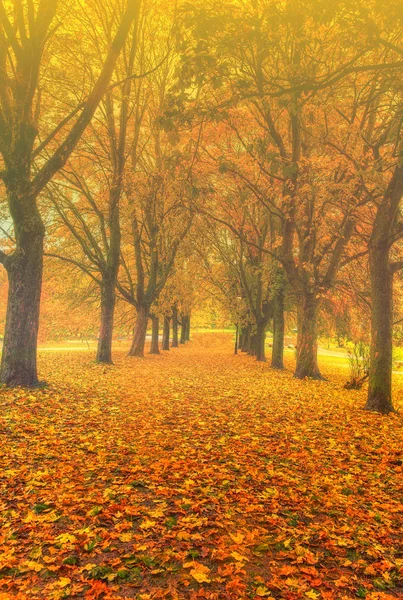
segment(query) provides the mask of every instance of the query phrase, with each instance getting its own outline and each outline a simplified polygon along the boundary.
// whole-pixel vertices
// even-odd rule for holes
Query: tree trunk
[[[247,351],[248,355],[252,356],[256,356],[256,331],[254,331],[250,333],[248,341],[248,346]]]
[[[186,316],[182,314],[181,317],[181,329],[180,340],[180,344],[185,344],[186,340],[186,328],[187,318]]]
[[[278,291],[274,298],[273,307],[274,311],[273,320],[273,343],[272,350],[271,367],[277,369],[284,369],[284,335],[285,331],[284,312],[284,297],[282,291]]]
[[[163,328],[162,349],[163,350],[169,350],[170,348],[170,317],[166,316],[164,317]]]
[[[35,205],[27,203],[22,211],[26,213],[14,220],[15,226],[17,247],[13,255],[8,258],[5,264],[7,270],[9,283],[5,332],[0,377],[1,382],[11,386],[34,386],[38,385],[36,352],[39,323],[41,289],[43,269],[43,249],[44,229],[42,221]]]
[[[256,326],[255,347],[255,352],[257,361],[262,362],[266,362],[265,349],[266,325],[265,321],[259,321]]]
[[[115,293],[115,278],[104,274],[101,286],[101,320],[96,359],[96,361],[102,363],[113,364],[112,357],[112,341],[113,333],[114,313],[116,296]]]
[[[138,307],[137,318],[132,344],[129,352],[129,356],[144,357],[144,351],[147,328],[150,307],[145,305],[142,305]]]
[[[184,341],[190,341],[190,315],[187,316],[186,327],[186,340]]]
[[[172,348],[177,347],[178,347],[178,315],[177,308],[175,305],[172,309],[172,341],[171,346]]]
[[[383,244],[369,245],[369,263],[371,290],[371,350],[368,395],[365,409],[386,414],[394,410],[392,402],[392,330],[393,277],[389,263],[389,245],[387,241]]]
[[[153,315],[151,316],[152,326],[152,336],[151,343],[150,354],[160,354],[159,347],[159,320],[157,316]]]
[[[235,335],[234,353],[234,354],[238,354],[239,340],[239,326],[237,322],[236,326]]]
[[[298,309],[297,320],[298,326],[296,367],[294,377],[301,379],[306,377],[314,379],[323,379],[320,373],[317,360],[317,325],[318,301],[314,292],[302,292],[298,304]]]
[[[244,332],[244,328],[242,327],[239,328],[238,341],[238,348],[241,352],[243,347]]]
[[[245,327],[244,328],[243,330],[241,351],[244,352],[248,352],[249,348],[250,340],[250,327],[249,325]]]

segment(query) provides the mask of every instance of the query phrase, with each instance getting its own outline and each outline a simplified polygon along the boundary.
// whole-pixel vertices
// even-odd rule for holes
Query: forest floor
[[[131,598],[208,599],[269,598],[300,600],[365,598],[372,600],[403,598],[403,422],[399,413],[385,417],[364,412],[365,391],[344,391],[347,370],[329,362],[333,359],[321,356],[321,365],[328,382],[297,381],[292,378],[292,356],[287,356],[287,372],[276,372],[244,355],[233,356],[231,335],[201,334],[186,346],[144,359],[127,358],[124,347],[116,351],[116,366],[106,367],[95,364],[93,352],[40,352],[40,373],[50,386],[36,390],[0,390],[1,471],[0,600],[34,598],[48,600],[64,598],[107,599]],[[402,408],[403,379],[395,377],[395,405]]]

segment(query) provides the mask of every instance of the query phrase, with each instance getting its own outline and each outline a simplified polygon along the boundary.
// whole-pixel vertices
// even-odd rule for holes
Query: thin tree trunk
[[[389,263],[389,244],[386,239],[384,244],[370,244],[369,263],[371,290],[371,350],[368,395],[365,409],[386,414],[394,410],[392,402],[392,335],[393,331],[392,320],[393,286],[393,277]]]
[[[153,315],[151,316],[152,326],[152,336],[151,343],[150,354],[160,354],[159,347],[159,320],[157,316]]]
[[[305,293],[301,294],[299,301],[297,318],[298,326],[296,367],[294,377],[301,379],[306,377],[314,379],[323,379],[320,373],[317,360],[317,325],[318,303],[314,292]]]
[[[185,334],[186,340],[184,341],[190,341],[190,315],[187,316],[186,327],[186,336]]]
[[[104,274],[101,286],[101,319],[97,350],[96,361],[102,363],[113,364],[112,357],[112,341],[113,333],[114,313],[116,297],[115,292],[115,278],[107,274]]]
[[[35,205],[27,202],[23,209],[24,214],[15,221],[17,248],[13,255],[7,258],[5,265],[8,275],[9,284],[6,323],[0,377],[1,382],[11,386],[38,386],[36,353],[40,311],[40,302],[43,267],[43,250],[44,228],[41,218]]]
[[[178,316],[177,307],[173,305],[172,312],[172,341],[171,348],[178,347],[179,343],[178,342]]]
[[[149,306],[141,305],[138,309],[137,315],[137,319],[131,347],[129,352],[129,356],[144,357],[144,351],[147,328],[149,313]]]
[[[257,361],[262,362],[266,362],[265,349],[266,328],[266,324],[263,320],[258,322],[256,328],[256,336],[255,340],[256,348],[256,355]]]
[[[244,332],[244,328],[242,327],[239,328],[238,341],[238,350],[242,351],[243,345]]]
[[[180,344],[185,344],[186,340],[186,324],[187,318],[183,313],[181,316],[181,329],[180,340]]]
[[[163,328],[162,349],[163,350],[169,350],[170,348],[170,317],[166,316],[164,317]]]
[[[256,343],[257,339],[256,332],[255,330],[249,334],[248,345],[247,353],[251,356],[256,356],[257,352],[256,351]]]
[[[277,369],[284,369],[284,335],[285,331],[284,312],[284,296],[282,290],[276,293],[273,304],[274,311],[273,320],[273,343],[272,350],[271,367]]]
[[[238,354],[239,340],[239,327],[238,323],[236,324],[235,337],[234,354]]]

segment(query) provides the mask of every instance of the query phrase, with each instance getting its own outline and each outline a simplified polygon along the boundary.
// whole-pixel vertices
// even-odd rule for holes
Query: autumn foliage
[[[0,396],[1,468],[0,599],[205,599],[271,598],[290,600],[385,600],[403,597],[401,376],[403,332],[403,16],[401,0],[58,0],[0,0]]]
[[[139,598],[205,598],[210,599],[269,598],[326,600],[357,598],[384,600],[401,597],[403,592],[402,527],[402,426],[400,416],[385,419],[359,410],[363,393],[342,391],[343,370],[322,361],[323,370],[335,383],[298,381],[286,372],[280,375],[246,357],[233,357],[230,335],[200,334],[189,346],[144,360],[127,358],[125,351],[117,351],[115,368],[95,365],[90,352],[40,352],[40,367],[53,382],[51,388],[37,391],[9,390],[2,395],[1,429],[4,439],[1,467],[2,518],[0,598]]]

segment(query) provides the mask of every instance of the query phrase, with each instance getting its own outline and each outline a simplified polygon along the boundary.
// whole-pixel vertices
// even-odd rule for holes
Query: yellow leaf
[[[191,568],[190,574],[194,579],[200,583],[205,582],[209,584],[210,580],[208,576],[210,569],[206,566],[202,564],[195,561],[190,561],[183,564],[183,568]]]
[[[38,572],[42,570],[43,569],[43,565],[35,561],[25,561],[24,566],[25,564],[26,570]]]
[[[146,518],[143,522],[139,527],[144,530],[149,529],[155,526],[156,524],[156,522]]]
[[[290,587],[298,587],[299,585],[299,580],[295,578],[287,578],[285,581],[286,585],[287,585]]]
[[[231,553],[231,556],[238,562],[243,562],[241,563],[248,561],[248,559],[244,556],[235,551]]]
[[[95,563],[88,563],[80,569],[83,571],[89,571],[93,569],[93,568],[97,566]]]
[[[261,597],[268,597],[270,596],[270,592],[267,588],[266,586],[262,585],[260,586],[258,586],[255,592],[256,596]]]
[[[242,544],[245,538],[245,537],[242,533],[238,532],[239,533],[233,534],[231,532],[230,536],[233,541],[237,544]]]
[[[71,534],[66,533],[64,534],[58,535],[56,539],[59,543],[64,544],[71,543],[76,541],[76,537],[75,536]]]
[[[313,590],[311,589],[310,591],[305,593],[305,596],[313,600],[316,600],[318,598],[319,594]]]
[[[119,535],[119,540],[122,542],[129,542],[132,540],[133,536],[134,535],[130,532],[124,532]]]
[[[209,569],[208,568],[203,566],[204,565],[198,565],[197,567],[192,569],[190,572],[191,576],[199,583],[208,583],[211,581],[208,576]]]
[[[59,587],[63,588],[67,586],[71,583],[71,579],[67,577],[60,577],[62,578],[58,579],[57,583],[59,586]]]
[[[269,498],[278,498],[279,496],[279,492],[277,488],[269,487],[268,487],[264,489],[261,495],[264,499]]]
[[[163,516],[166,510],[164,507],[158,507],[154,510],[148,512],[149,516],[153,518],[159,518]]]

